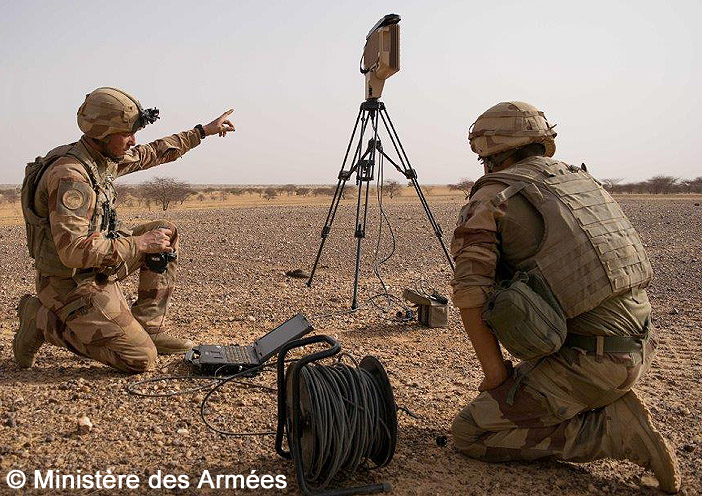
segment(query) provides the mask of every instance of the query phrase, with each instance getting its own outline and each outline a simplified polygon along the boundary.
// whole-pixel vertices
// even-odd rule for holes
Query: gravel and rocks
[[[200,343],[248,344],[300,310],[313,322],[316,332],[338,337],[346,351],[359,358],[369,354],[377,356],[389,372],[397,403],[418,416],[399,413],[399,440],[395,458],[387,468],[357,475],[345,485],[386,481],[392,483],[395,494],[656,494],[655,479],[632,463],[606,460],[585,464],[549,462],[488,465],[465,458],[454,450],[449,434],[453,417],[475,394],[482,375],[455,308],[451,308],[448,328],[432,329],[396,320],[397,305],[389,304],[373,269],[375,259],[384,259],[391,247],[390,227],[383,225],[379,254],[375,256],[379,228],[377,207],[370,208],[362,257],[358,312],[350,313],[355,253],[354,224],[355,207],[345,201],[337,214],[311,288],[292,273],[297,269],[309,273],[317,250],[328,205],[266,206],[142,212],[123,219],[129,226],[163,217],[178,224],[183,247],[179,257],[179,279],[169,316],[173,333]],[[22,294],[33,291],[34,275],[22,225],[4,225],[0,235],[0,475],[14,469],[29,471],[53,469],[68,473],[111,470],[115,474],[138,474],[143,480],[156,473],[187,474],[195,481],[206,468],[213,474],[285,474],[289,482],[288,492],[298,493],[292,463],[275,455],[274,437],[228,437],[210,431],[200,420],[199,409],[204,392],[157,398],[143,398],[128,394],[127,386],[137,380],[189,373],[178,357],[160,357],[156,371],[132,377],[50,345],[43,345],[32,370],[19,370],[12,357],[11,340],[17,327],[16,306]],[[659,351],[651,369],[637,388],[648,404],[661,431],[677,448],[686,494],[701,494],[700,457],[702,450],[702,334],[702,218],[692,199],[650,199],[624,198],[620,201],[644,240],[656,274],[650,290]],[[451,270],[418,202],[384,202],[395,239],[395,255],[379,269],[388,292],[400,298],[403,288],[421,286],[449,295]],[[276,429],[276,395],[231,384],[215,395],[208,408],[211,421],[220,429],[243,431]],[[461,205],[458,201],[431,202],[432,209],[448,240]],[[203,381],[174,381],[142,386],[143,391],[162,392],[190,389]],[[275,385],[275,374],[267,371],[254,380],[260,384]],[[135,299],[136,279],[122,284],[128,299]],[[10,491],[1,480],[0,494]],[[87,424],[81,430],[80,418],[89,418]],[[208,493],[190,489],[183,494]]]

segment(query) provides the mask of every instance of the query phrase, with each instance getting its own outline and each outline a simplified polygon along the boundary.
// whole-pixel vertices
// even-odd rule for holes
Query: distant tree
[[[665,194],[675,192],[679,179],[671,176],[658,175],[651,178],[646,181],[648,192],[655,194]]]
[[[342,192],[342,199],[353,198],[357,197],[358,189],[356,185],[350,184],[346,184]],[[333,195],[335,190],[333,187],[329,187],[329,195]]]
[[[287,193],[288,196],[290,196],[295,192],[297,188],[296,185],[292,184],[289,184],[279,187],[279,191]]]
[[[434,189],[434,187],[432,186],[422,186],[421,189],[424,193],[426,195],[431,195]]]
[[[201,202],[205,200],[206,198],[206,197],[203,193],[199,193],[197,197],[197,199]]]
[[[604,188],[609,191],[615,191],[617,185],[623,181],[623,178],[605,178],[607,179],[602,179],[602,183]]]
[[[221,191],[220,192],[220,200],[223,202],[227,200],[229,193],[229,191],[224,189]]]
[[[232,194],[236,196],[240,196],[244,194],[246,191],[246,189],[245,188],[237,187],[233,187],[226,190],[231,194]]]
[[[311,192],[311,188],[307,187],[302,187],[302,186],[296,188],[296,195],[299,196],[306,196]]]
[[[270,200],[276,198],[278,195],[278,189],[273,187],[267,187],[263,192],[263,196],[266,200]]]
[[[382,190],[383,194],[388,194],[391,199],[396,195],[399,195],[401,187],[399,182],[394,180],[388,180],[383,183]]]
[[[19,188],[12,188],[8,189],[4,189],[0,191],[1,198],[3,202],[10,204],[14,204],[20,201],[21,194]]]
[[[137,194],[135,186],[125,184],[115,183],[116,200],[119,204],[128,205],[132,204],[133,200],[137,197]]]
[[[702,175],[693,179],[684,180],[682,183],[685,192],[690,193],[702,193]]]
[[[336,188],[327,186],[325,187],[320,187],[314,188],[313,192],[312,192],[314,196],[331,196],[335,193],[335,189]]]
[[[147,206],[152,201],[161,206],[162,210],[166,211],[172,202],[179,202],[182,204],[194,191],[189,183],[172,178],[159,177],[155,177],[145,182],[139,187],[140,195],[147,200]]]
[[[465,199],[468,199],[471,189],[475,182],[468,178],[462,178],[458,183],[454,184],[449,184],[448,186],[449,190],[456,190],[461,191],[465,194]]]

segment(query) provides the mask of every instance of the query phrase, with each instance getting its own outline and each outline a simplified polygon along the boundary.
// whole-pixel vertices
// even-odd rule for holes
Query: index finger
[[[220,118],[229,116],[232,112],[233,114],[234,109],[228,109],[230,110],[225,111]]]
[[[161,227],[156,229],[158,231],[160,231],[167,236],[169,236],[172,234],[172,230],[168,229],[170,228]]]

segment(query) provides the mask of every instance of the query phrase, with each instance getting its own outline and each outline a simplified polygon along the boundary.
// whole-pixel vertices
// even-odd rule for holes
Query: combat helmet
[[[85,101],[78,110],[77,117],[78,126],[85,135],[98,140],[102,140],[111,134],[118,133],[133,133],[160,118],[158,109],[143,109],[137,99],[125,92],[116,88],[106,87],[100,87],[86,95]]]
[[[546,119],[543,112],[539,111],[536,107],[524,102],[513,101],[498,103],[480,115],[470,128],[468,137],[472,150],[481,157],[486,157],[533,143],[540,143],[545,146],[545,156],[552,157],[555,152],[555,144],[554,140],[556,133]]]

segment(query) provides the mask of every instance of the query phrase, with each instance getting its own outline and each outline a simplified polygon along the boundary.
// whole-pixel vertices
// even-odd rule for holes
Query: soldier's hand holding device
[[[135,237],[136,244],[138,252],[149,254],[154,253],[167,252],[169,253],[173,251],[170,243],[172,232],[170,229],[164,228],[159,228],[147,232],[142,235]]]

